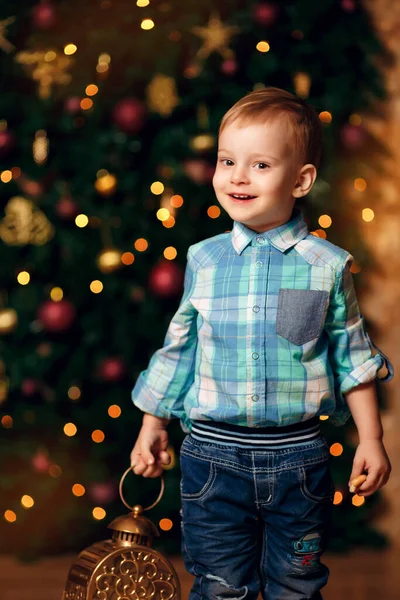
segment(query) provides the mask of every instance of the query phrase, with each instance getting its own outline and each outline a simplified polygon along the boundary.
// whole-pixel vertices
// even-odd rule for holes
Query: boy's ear
[[[311,189],[316,179],[317,173],[315,166],[311,164],[305,164],[299,171],[296,183],[293,189],[292,194],[294,197],[299,198],[305,196]]]

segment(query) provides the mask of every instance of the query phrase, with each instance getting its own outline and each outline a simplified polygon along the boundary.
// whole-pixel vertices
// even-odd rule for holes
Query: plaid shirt
[[[231,232],[221,234],[192,245],[188,251],[183,295],[178,309],[171,321],[162,348],[154,353],[147,369],[140,374],[132,392],[133,403],[143,411],[163,418],[180,418],[183,431],[191,431],[191,419],[210,420],[252,427],[287,425],[322,415],[330,416],[335,425],[342,425],[351,416],[343,395],[359,384],[373,380],[385,362],[389,371],[388,380],[393,376],[392,366],[383,352],[372,355],[370,339],[364,328],[355,293],[350,268],[353,258],[348,252],[309,233],[301,213],[296,209],[288,223],[263,233],[258,233],[235,221]]]

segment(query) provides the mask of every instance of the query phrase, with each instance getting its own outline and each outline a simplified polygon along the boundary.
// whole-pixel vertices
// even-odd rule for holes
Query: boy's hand
[[[369,496],[386,484],[389,478],[391,470],[391,464],[385,449],[383,443],[380,439],[373,440],[365,440],[360,442],[357,448],[354,459],[352,472],[350,477],[349,486],[352,480],[365,472],[367,475],[367,480],[354,491],[361,496]]]
[[[167,451],[168,443],[168,435],[166,429],[167,420],[159,418],[149,414],[145,414],[143,418],[143,424],[130,456],[133,469],[135,474],[153,478],[160,476],[163,471],[163,465],[171,463],[171,458]]]

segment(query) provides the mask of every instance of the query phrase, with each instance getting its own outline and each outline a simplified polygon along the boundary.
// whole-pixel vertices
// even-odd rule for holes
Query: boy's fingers
[[[367,478],[365,475],[357,473],[358,472],[353,472],[350,478],[349,485],[350,492],[354,493],[359,487],[361,484],[365,482]]]
[[[368,475],[367,480],[359,486],[359,490],[361,493],[361,495],[368,495],[374,492],[379,486],[379,472],[377,471],[370,471]]]
[[[143,473],[142,474],[143,477],[148,478],[155,478],[159,476],[160,476],[163,471],[163,470],[162,466],[156,464],[156,465],[147,466]]]
[[[134,473],[137,475],[140,475],[146,470],[147,466],[142,460],[140,456],[137,461],[132,465]]]
[[[159,459],[160,459],[162,464],[169,465],[171,461],[171,457],[167,451],[162,450],[159,454]]]

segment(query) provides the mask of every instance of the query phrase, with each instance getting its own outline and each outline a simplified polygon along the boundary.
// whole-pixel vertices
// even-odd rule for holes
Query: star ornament
[[[210,56],[214,52],[218,52],[225,60],[233,57],[234,55],[233,51],[228,47],[232,37],[240,31],[239,27],[225,25],[217,14],[212,14],[206,27],[201,27],[197,26],[191,29],[193,33],[203,39],[203,46],[198,50],[197,55],[200,59],[204,59]]]
[[[13,44],[12,44],[6,39],[7,27],[15,21],[15,17],[10,17],[10,18],[0,21],[0,48],[6,52],[9,53],[15,48]]]

